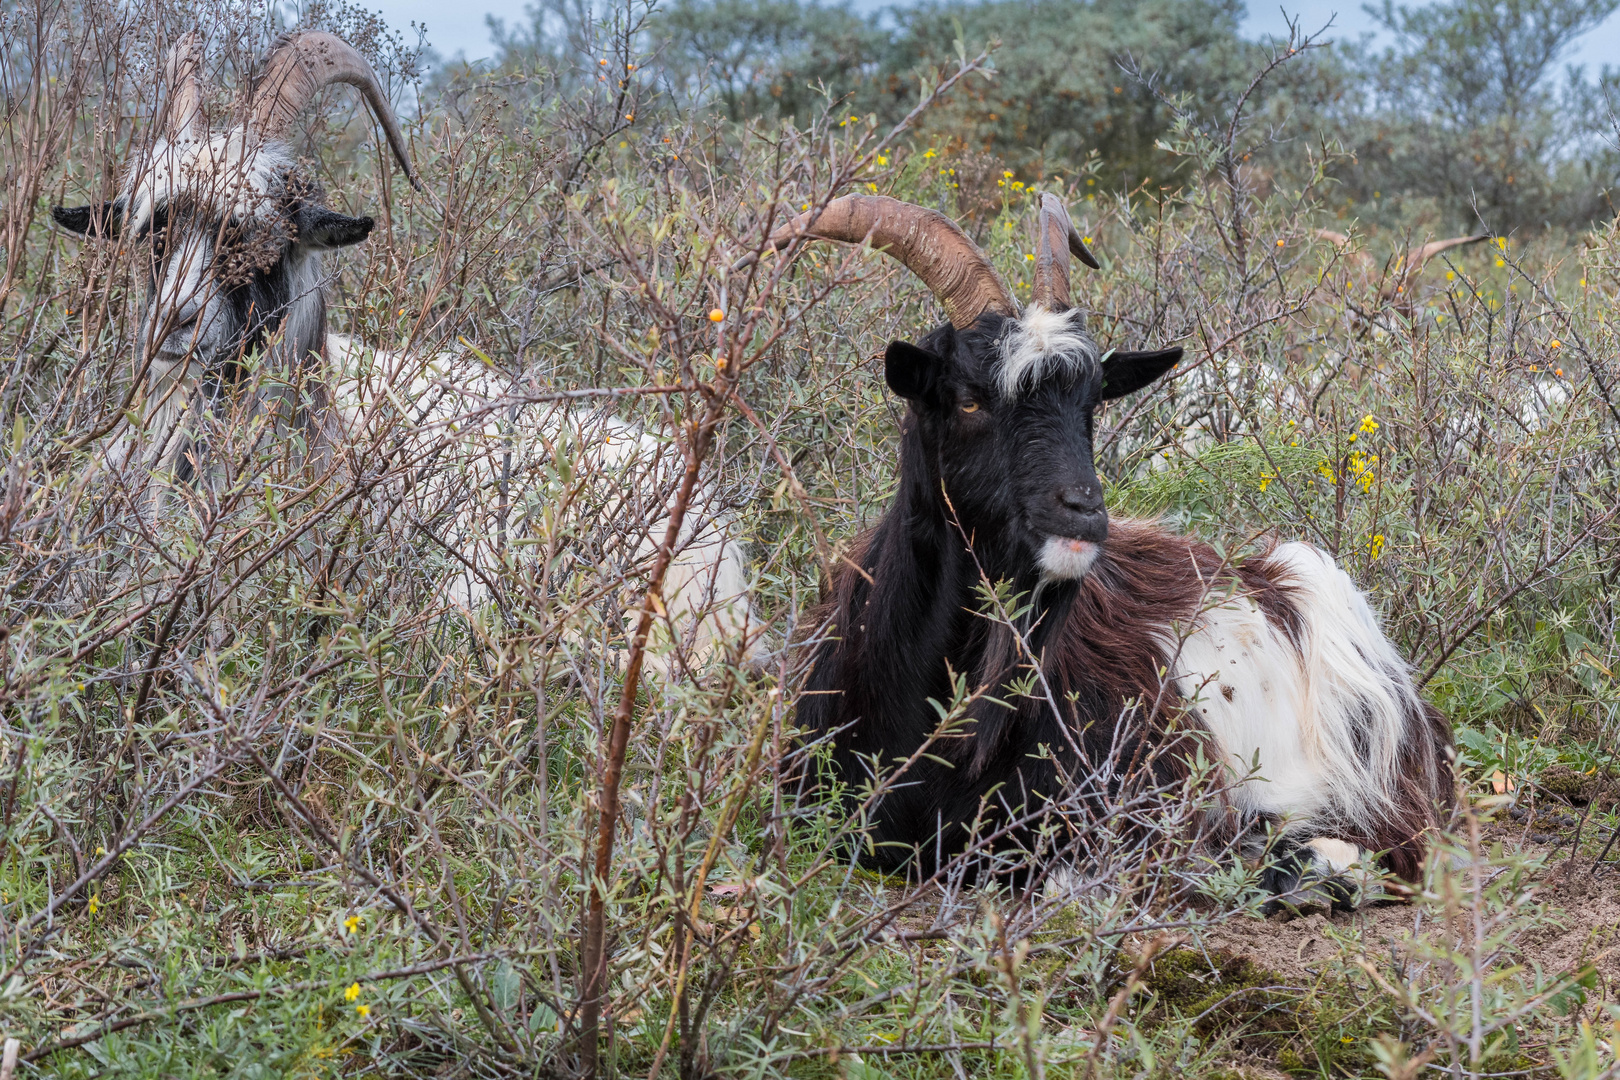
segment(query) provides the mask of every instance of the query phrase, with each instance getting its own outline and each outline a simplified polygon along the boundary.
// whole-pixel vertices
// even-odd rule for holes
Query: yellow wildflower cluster
[[[354,982],[344,990],[344,998],[346,1002],[354,1003],[360,997],[361,989],[359,982]],[[370,1005],[363,1003],[359,1003],[354,1005],[356,1014],[363,1020],[370,1015]]]
[[[1385,536],[1381,533],[1377,533],[1371,538],[1370,545],[1370,554],[1372,559],[1376,560],[1380,558],[1383,552],[1385,544]]]
[[[1365,415],[1357,429],[1349,435],[1348,441],[1354,443],[1362,435],[1372,435],[1381,427],[1371,413]]]
[[[1365,454],[1356,451],[1350,455],[1347,464],[1348,475],[1352,478],[1361,491],[1367,492],[1375,480],[1374,467],[1379,460],[1377,455]]]

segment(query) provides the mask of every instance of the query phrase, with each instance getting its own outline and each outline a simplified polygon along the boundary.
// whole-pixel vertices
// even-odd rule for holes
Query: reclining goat
[[[1451,795],[1446,724],[1423,700],[1364,596],[1326,553],[1303,543],[1284,543],[1233,566],[1202,542],[1138,521],[1109,521],[1092,458],[1093,413],[1101,403],[1140,390],[1176,366],[1181,349],[1142,353],[1100,350],[1069,301],[1069,253],[1090,260],[1061,202],[1048,193],[1039,212],[1034,300],[1022,313],[984,254],[939,213],[877,196],[847,196],[800,217],[771,237],[777,250],[809,237],[868,244],[900,259],[936,293],[950,320],[915,343],[892,342],[885,356],[887,384],[908,406],[902,425],[898,490],[889,509],[835,573],[825,635],[813,644],[799,725],[830,742],[830,771],[857,800],[870,798],[868,861],[885,868],[954,856],[979,836],[1059,800],[1084,777],[1114,787],[1132,762],[1148,762],[1154,776],[1185,775],[1196,749],[1226,768],[1220,794],[1234,839],[1271,835],[1283,848],[1263,882],[1282,895],[1316,879],[1342,903],[1337,874],[1375,852],[1401,878],[1418,876],[1427,834]],[[1034,605],[1026,635],[981,616],[984,582],[1005,582]],[[952,673],[978,691],[954,737],[938,738],[939,704],[953,701]],[[865,785],[909,759],[905,774],[877,790]]]
[[[336,82],[359,88],[410,183],[420,188],[399,124],[373,69],[355,49],[332,34],[304,31],[281,36],[262,62],[238,125],[210,132],[204,105],[201,40],[190,34],[169,53],[162,135],[129,173],[115,198],[99,205],[53,209],[56,222],[79,235],[123,241],[146,257],[147,297],[139,332],[136,379],[145,381],[140,425],[109,453],[114,464],[140,464],[158,475],[152,509],[162,506],[163,481],[207,486],[228,457],[219,450],[231,421],[319,466],[381,446],[404,459],[424,461],[410,482],[376,491],[369,515],[374,532],[405,524],[404,548],[450,563],[449,602],[475,609],[488,604],[498,547],[522,526],[503,517],[506,506],[536,509],[538,484],[561,442],[608,482],[641,486],[600,502],[616,507],[615,550],[592,553],[595,564],[618,566],[634,577],[665,533],[667,499],[684,464],[674,444],[608,417],[537,404],[491,407],[517,386],[468,355],[458,367],[446,357],[412,358],[370,352],[327,329],[322,253],[365,241],[375,225],[371,217],[351,217],[326,207],[320,187],[296,163],[286,133],[320,89]],[[700,654],[714,643],[748,638],[747,568],[729,533],[735,522],[707,487],[681,538],[665,593],[672,624]],[[382,467],[375,459],[344,464],[355,474]]]

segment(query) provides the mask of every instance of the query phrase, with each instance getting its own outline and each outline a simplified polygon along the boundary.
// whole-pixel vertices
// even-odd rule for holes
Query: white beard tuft
[[[1055,536],[1049,536],[1040,549],[1038,561],[1045,577],[1054,580],[1077,580],[1084,577],[1095,562],[1100,552],[1100,546],[1095,542]]]

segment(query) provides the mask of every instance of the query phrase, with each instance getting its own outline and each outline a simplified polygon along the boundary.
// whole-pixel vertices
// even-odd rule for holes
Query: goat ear
[[[299,244],[317,250],[326,250],[354,245],[366,239],[375,225],[371,217],[350,217],[317,205],[303,205],[292,214]]]
[[[51,214],[57,224],[69,231],[82,235],[100,238],[116,236],[122,222],[122,207],[118,200],[78,207],[52,207]]]
[[[1143,388],[1162,376],[1179,362],[1183,354],[1182,347],[1144,352],[1112,351],[1101,364],[1103,381],[1100,399],[1109,400],[1125,396]]]
[[[887,347],[885,355],[885,375],[887,384],[895,394],[912,401],[925,401],[932,397],[937,384],[942,361],[936,354],[903,341],[893,341]]]

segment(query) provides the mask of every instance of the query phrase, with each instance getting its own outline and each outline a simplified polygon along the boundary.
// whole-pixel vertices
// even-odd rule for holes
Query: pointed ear
[[[68,231],[97,238],[116,237],[122,222],[122,206],[117,200],[78,207],[52,207],[51,214],[56,223]]]
[[[936,354],[903,341],[894,341],[887,347],[885,355],[885,380],[894,393],[910,401],[923,402],[933,397],[943,361]]]
[[[366,239],[375,225],[371,217],[350,217],[318,205],[304,205],[295,210],[292,216],[299,243],[316,250],[326,250],[354,245]]]
[[[1179,362],[1183,354],[1181,346],[1169,349],[1143,352],[1113,351],[1101,362],[1103,380],[1101,400],[1111,400],[1136,392],[1161,377]]]

